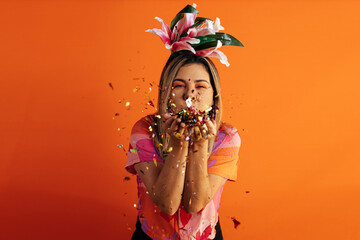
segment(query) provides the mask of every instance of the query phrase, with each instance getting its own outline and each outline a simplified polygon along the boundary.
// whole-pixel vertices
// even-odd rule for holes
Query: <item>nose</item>
[[[195,87],[189,84],[186,89],[185,93],[184,94],[184,100],[188,100],[186,99],[191,98],[192,101],[195,101],[195,95],[196,95],[195,91]]]
[[[188,84],[186,87],[184,94],[184,100],[189,99],[187,98],[191,98],[191,100],[195,100],[195,86],[192,85],[194,84]]]

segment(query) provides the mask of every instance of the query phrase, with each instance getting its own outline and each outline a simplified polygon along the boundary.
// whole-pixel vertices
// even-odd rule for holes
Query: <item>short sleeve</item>
[[[235,181],[237,178],[237,164],[239,156],[239,152],[241,143],[241,139],[236,129],[231,127],[229,133],[222,132],[218,137],[223,136],[220,143],[216,144],[216,141],[212,153],[209,158],[208,163],[208,173],[213,174],[224,177],[228,180]]]
[[[152,135],[153,128],[151,122],[152,120],[150,116],[143,118],[136,122],[133,127],[131,133],[128,153],[127,156],[127,161],[125,167],[127,171],[133,174],[136,174],[136,171],[134,167],[134,164],[142,162],[153,161],[162,161],[157,152],[154,146]]]

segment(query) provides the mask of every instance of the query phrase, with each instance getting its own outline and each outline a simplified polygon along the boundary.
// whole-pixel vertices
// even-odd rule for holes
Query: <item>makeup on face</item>
[[[210,85],[206,80],[196,80],[194,81],[195,85],[195,88],[199,89],[204,88],[202,89],[207,89],[211,86]],[[172,85],[173,89],[180,87],[182,87],[186,88],[190,83],[186,84],[186,82],[182,79],[175,79]],[[190,82],[190,79],[189,80]]]
[[[196,64],[188,64],[181,67],[177,73],[172,83],[172,88],[171,97],[177,108],[173,111],[180,111],[187,108],[186,99],[190,98],[192,102],[192,107],[194,107],[196,111],[204,111],[206,107],[204,106],[211,106],[213,103],[213,91],[212,86],[210,82],[210,77],[208,72],[204,66],[200,64],[194,63]]]

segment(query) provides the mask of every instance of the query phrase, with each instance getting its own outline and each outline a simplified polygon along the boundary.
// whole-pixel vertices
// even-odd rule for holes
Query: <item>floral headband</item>
[[[154,17],[162,24],[162,29],[149,29],[145,32],[151,32],[159,36],[165,45],[166,48],[171,50],[172,54],[179,53],[183,51],[189,51],[198,56],[207,57],[215,57],[220,59],[220,62],[228,67],[230,65],[224,53],[218,50],[223,45],[244,46],[241,42],[229,34],[225,33],[219,33],[219,30],[225,30],[220,24],[220,19],[216,18],[215,23],[210,19],[196,16],[200,13],[196,9],[196,5],[194,2],[193,6],[188,5],[178,13],[172,21],[169,27],[163,20],[158,17]]]

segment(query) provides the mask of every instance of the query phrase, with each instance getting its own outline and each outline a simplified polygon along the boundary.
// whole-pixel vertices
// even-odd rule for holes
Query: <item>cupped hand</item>
[[[164,121],[165,119],[164,128],[166,129],[166,133],[170,135],[170,137],[173,141],[178,142],[186,140],[187,132],[185,123],[182,123],[180,118],[176,118],[175,116],[171,116],[171,115],[167,113],[163,115]]]
[[[216,124],[215,120],[207,118],[206,120],[205,118],[205,124],[201,125],[201,124],[196,125],[191,128],[189,132],[191,133],[190,139],[195,142],[200,142],[209,140],[215,138],[216,134]]]

